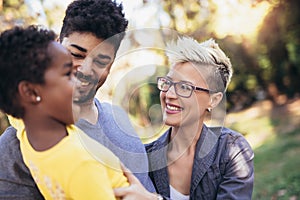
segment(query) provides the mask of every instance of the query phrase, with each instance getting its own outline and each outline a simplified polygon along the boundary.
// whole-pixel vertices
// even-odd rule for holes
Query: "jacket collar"
[[[192,194],[203,177],[204,175],[212,164],[217,150],[216,146],[222,129],[217,129],[217,128],[213,131],[204,125],[201,134],[200,138],[196,145],[196,150],[195,154],[192,174],[190,194]],[[171,128],[170,128],[155,142],[151,149],[151,153],[147,156],[149,156],[151,171],[156,171],[153,174],[153,178],[155,183],[157,187],[158,193],[170,197],[169,183],[169,179],[167,169],[167,146],[170,141]]]
[[[152,177],[154,180],[155,186],[156,184],[157,193],[167,197],[170,197],[169,183],[169,180],[167,168],[167,149],[170,138],[171,128],[170,128],[157,140],[153,143],[153,146],[149,149],[148,150],[148,154],[150,169],[152,173]]]
[[[204,125],[202,131],[200,138],[197,143],[196,148],[194,159],[192,175],[191,183],[190,194],[192,194],[203,177],[209,168],[213,163],[215,156],[217,152],[217,145],[221,130],[214,132],[210,129]]]

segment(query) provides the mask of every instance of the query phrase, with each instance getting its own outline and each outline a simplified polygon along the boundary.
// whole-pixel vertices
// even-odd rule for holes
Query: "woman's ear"
[[[218,106],[218,105],[221,101],[223,97],[223,93],[221,92],[216,92],[218,93],[214,93],[210,95],[211,100],[210,105],[211,109],[212,109]]]
[[[20,99],[22,102],[36,104],[40,102],[41,100],[41,98],[38,93],[38,88],[37,90],[36,84],[33,84],[27,81],[21,81],[18,86],[18,92],[20,96]]]

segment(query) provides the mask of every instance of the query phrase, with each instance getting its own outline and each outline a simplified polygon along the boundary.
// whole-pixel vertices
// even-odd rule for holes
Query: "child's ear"
[[[40,102],[41,98],[38,93],[37,85],[35,84],[33,84],[27,81],[21,81],[18,86],[18,90],[21,100],[25,101],[24,102],[36,104]]]
[[[60,44],[60,37],[58,35],[56,38],[56,42],[59,42]]]

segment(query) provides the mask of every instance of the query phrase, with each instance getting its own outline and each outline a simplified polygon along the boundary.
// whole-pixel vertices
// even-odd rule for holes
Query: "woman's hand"
[[[130,185],[131,186],[119,188],[114,189],[114,193],[116,198],[119,198],[123,200],[154,200],[158,199],[157,194],[155,194],[148,192],[140,182],[132,173],[132,172],[123,165],[121,166],[124,174],[127,178]]]

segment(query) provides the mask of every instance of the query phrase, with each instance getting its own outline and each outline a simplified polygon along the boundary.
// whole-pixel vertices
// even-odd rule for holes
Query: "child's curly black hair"
[[[48,45],[51,41],[55,41],[56,37],[54,32],[37,26],[30,26],[26,28],[15,27],[0,34],[0,81],[1,79],[0,88],[0,109],[6,113],[18,118],[24,117],[24,110],[20,105],[18,95],[18,86],[21,81],[25,80],[30,82],[44,84],[44,73],[51,63],[51,59],[47,51]]]
[[[94,34],[98,38],[103,39],[107,39],[114,36],[113,41],[109,41],[115,46],[115,50],[117,51],[123,38],[125,34],[124,31],[126,30],[128,23],[124,16],[122,4],[118,4],[114,1],[110,0],[76,0],[70,4],[67,9],[60,34],[60,41],[62,41],[64,37],[67,37],[74,32],[79,32],[83,33],[85,32]]]

